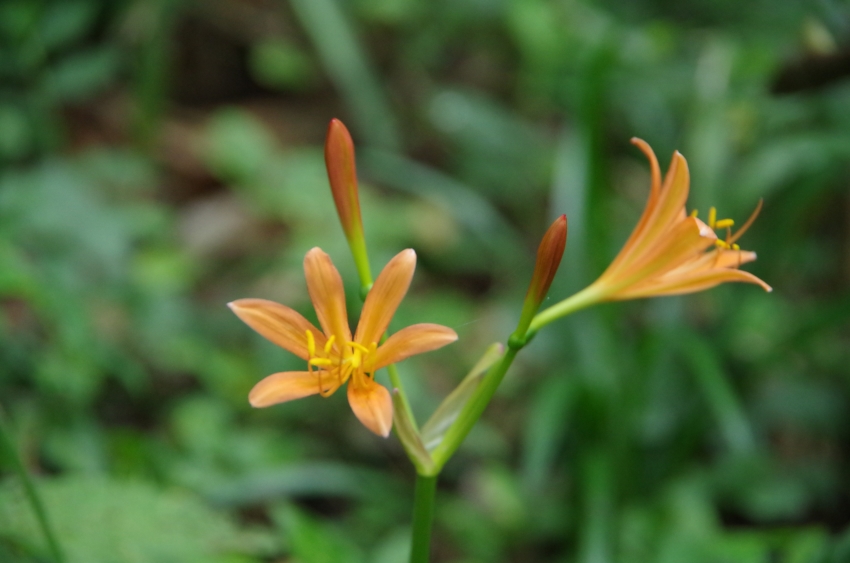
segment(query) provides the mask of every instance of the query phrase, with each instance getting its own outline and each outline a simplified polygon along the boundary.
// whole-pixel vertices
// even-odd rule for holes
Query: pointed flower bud
[[[560,264],[565,248],[567,236],[567,218],[562,213],[553,223],[545,233],[538,248],[537,257],[534,272],[524,302],[519,324],[514,334],[514,340],[524,344],[527,330],[533,318],[546,296]]]
[[[354,145],[349,131],[339,119],[334,118],[330,121],[325,144],[325,161],[332,193],[344,233],[347,239],[355,261],[362,286],[367,287],[372,283],[367,254],[359,200]]]

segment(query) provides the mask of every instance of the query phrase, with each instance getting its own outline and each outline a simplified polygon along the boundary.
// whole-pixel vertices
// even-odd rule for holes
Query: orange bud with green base
[[[332,193],[343,230],[352,252],[361,282],[361,286],[368,287],[372,284],[366,249],[359,199],[354,146],[350,133],[339,119],[334,118],[330,121],[325,144],[325,161]]]

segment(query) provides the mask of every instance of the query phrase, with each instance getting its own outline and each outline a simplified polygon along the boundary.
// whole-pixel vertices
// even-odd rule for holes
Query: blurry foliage
[[[568,252],[551,294],[556,300],[595,278],[627,237],[649,188],[646,165],[626,141],[638,134],[663,157],[678,147],[691,164],[693,205],[704,214],[711,204],[740,222],[763,196],[766,208],[743,243],[760,254],[752,269],[776,288],[769,296],[751,287],[723,287],[701,295],[604,306],[575,316],[538,335],[457,459],[447,467],[438,496],[435,561],[494,561],[839,563],[850,559],[850,434],[850,198],[850,72],[850,8],[843,2],[687,2],[588,0],[356,0],[209,0],[6,0],[0,3],[0,401],[10,413],[23,458],[34,473],[70,562],[404,562],[413,475],[396,441],[375,439],[353,421],[342,394],[251,412],[245,394],[260,377],[301,363],[244,328],[223,305],[246,296],[273,298],[312,316],[300,267],[306,249],[319,245],[333,256],[355,296],[355,274],[331,205],[320,144],[332,116],[348,121],[358,143],[363,209],[373,268],[407,245],[418,249],[417,280],[394,325],[436,321],[456,328],[461,343],[400,366],[416,412],[423,421],[490,343],[506,337],[519,310],[537,239],[555,213],[569,214]],[[46,551],[11,472],[0,474],[0,561],[37,561]]]

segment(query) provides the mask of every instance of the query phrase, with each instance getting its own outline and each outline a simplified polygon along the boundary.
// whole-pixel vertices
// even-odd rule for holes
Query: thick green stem
[[[449,428],[440,444],[433,450],[432,457],[438,472],[459,447],[481,416],[495,393],[520,348],[510,346],[500,360],[487,372],[474,396],[463,408],[454,424]]]
[[[5,451],[23,485],[25,494],[44,536],[51,555],[55,563],[64,563],[65,559],[63,553],[49,524],[46,512],[14,443],[2,408],[0,408],[0,451]]]
[[[434,511],[434,504],[437,480],[437,475],[425,476],[418,474],[416,479],[413,518],[412,539],[410,563],[429,563],[430,542]]]

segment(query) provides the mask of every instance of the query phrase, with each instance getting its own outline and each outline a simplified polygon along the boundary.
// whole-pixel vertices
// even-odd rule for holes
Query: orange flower
[[[600,300],[619,300],[690,293],[704,290],[726,282],[744,282],[756,284],[771,292],[771,287],[754,275],[738,269],[742,264],[756,260],[755,252],[740,249],[736,242],[754,221],[761,207],[761,203],[745,224],[735,234],[730,231],[735,222],[730,219],[717,220],[715,208],[710,209],[708,224],[698,219],[696,211],[686,214],[685,205],[689,189],[689,174],[686,160],[677,150],[662,184],[659,164],[651,148],[642,140],[635,138],[631,140],[649,158],[651,167],[651,188],[647,204],[637,225],[621,251],[604,273],[586,291],[597,294]],[[726,240],[719,238],[714,230],[726,230]]]
[[[307,361],[307,371],[283,372],[271,375],[260,381],[250,392],[249,399],[252,406],[260,408],[316,394],[329,396],[350,379],[348,387],[348,400],[355,415],[369,430],[384,437],[388,436],[392,426],[393,408],[389,390],[374,381],[374,375],[377,370],[414,355],[437,349],[457,340],[456,332],[446,327],[434,324],[417,324],[405,328],[379,343],[410,284],[415,269],[416,255],[412,249],[404,250],[392,259],[377,278],[366,299],[354,337],[349,328],[342,279],[328,255],[316,246],[306,254],[304,266],[308,290],[321,326],[320,330],[294,310],[278,303],[260,299],[241,299],[228,304],[237,316],[262,336]]]

